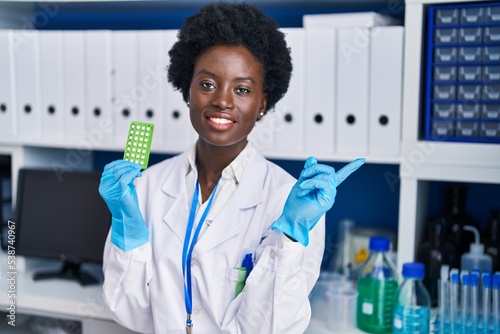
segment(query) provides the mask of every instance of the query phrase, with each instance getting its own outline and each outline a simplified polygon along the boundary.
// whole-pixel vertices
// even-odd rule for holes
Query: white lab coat
[[[307,327],[311,317],[308,296],[318,277],[324,249],[325,231],[324,215],[310,233],[310,244],[306,247],[288,240],[282,234],[270,230],[270,225],[281,215],[288,193],[296,180],[280,167],[267,160],[252,147],[250,157],[240,183],[226,204],[195,245],[192,258],[193,320],[195,334],[236,333],[262,334],[267,333],[303,333]],[[122,325],[140,333],[185,333],[186,317],[182,269],[182,251],[192,194],[186,191],[186,162],[187,152],[149,167],[136,182],[140,208],[150,232],[150,242],[126,253],[107,241],[104,253],[104,273],[103,296],[113,318]],[[236,267],[240,266],[244,255],[250,251],[254,253],[255,261],[254,268],[247,280],[244,290],[234,299],[234,293],[237,275]]]

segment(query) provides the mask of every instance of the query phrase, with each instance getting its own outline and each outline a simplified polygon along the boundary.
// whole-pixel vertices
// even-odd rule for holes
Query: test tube
[[[451,334],[458,334],[459,332],[458,324],[459,314],[459,297],[460,277],[458,271],[452,270],[451,274],[450,301],[450,312]]]
[[[469,274],[462,275],[461,297],[461,301],[460,305],[461,309],[461,323],[463,330],[463,332],[466,332],[467,323],[468,319],[469,303],[469,278],[470,278]]]
[[[470,315],[469,319],[468,326],[474,329],[477,327],[479,318],[478,317],[479,313],[478,308],[478,289],[479,275],[474,273],[469,276],[469,287],[470,299],[469,297],[470,305]]]
[[[440,275],[439,298],[439,321],[440,333],[445,333],[446,324],[449,324],[449,317],[448,313],[449,309],[448,304],[449,306],[449,285],[448,280],[450,268],[449,265],[442,265]]]
[[[482,296],[483,294],[482,305],[482,315],[483,331],[484,333],[488,333],[489,326],[490,306],[490,298],[491,290],[490,292],[491,282],[491,275],[487,274],[483,274],[482,280],[483,282],[483,291]]]
[[[499,333],[500,331],[500,295],[500,273],[496,273],[493,275],[492,282],[492,323],[493,321],[492,328],[497,331],[492,333]]]
[[[480,308],[482,305],[482,296],[481,291],[482,293],[482,287],[481,270],[477,269],[473,269],[472,271],[471,269],[471,274],[477,275],[478,279],[477,290],[477,305],[478,315],[480,312]]]

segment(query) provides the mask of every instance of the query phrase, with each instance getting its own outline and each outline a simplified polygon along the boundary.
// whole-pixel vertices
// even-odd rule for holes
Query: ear
[[[258,112],[257,119],[259,120],[266,114],[266,110],[268,99],[268,94],[269,93],[265,92],[262,97]]]

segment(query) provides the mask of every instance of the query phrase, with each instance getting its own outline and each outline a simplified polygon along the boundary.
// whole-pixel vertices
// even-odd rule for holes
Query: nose
[[[222,110],[227,110],[232,109],[234,108],[234,104],[233,97],[231,89],[220,89],[215,92],[212,102],[212,105]]]

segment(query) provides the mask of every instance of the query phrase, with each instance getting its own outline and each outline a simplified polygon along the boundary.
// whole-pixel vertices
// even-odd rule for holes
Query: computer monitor
[[[98,283],[98,279],[81,270],[81,265],[86,262],[91,263],[102,263],[104,245],[111,222],[111,215],[104,201],[98,191],[99,182],[101,174],[96,172],[76,171],[69,171],[62,174],[50,169],[32,169],[24,168],[19,171],[17,197],[15,214],[16,232],[16,254],[26,256],[59,259],[63,262],[61,270],[57,272],[39,272],[34,275],[35,280],[50,278],[56,278],[75,279],[82,285]]]

